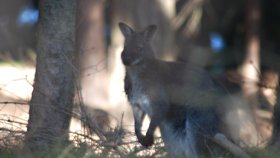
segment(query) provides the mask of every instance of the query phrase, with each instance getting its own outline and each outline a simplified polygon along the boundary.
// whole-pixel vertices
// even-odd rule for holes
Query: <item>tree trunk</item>
[[[277,93],[276,97],[277,95],[277,100],[274,108],[273,117],[273,128],[271,141],[271,145],[276,146],[274,147],[280,148],[280,90],[279,83],[278,84]]]
[[[59,143],[68,139],[68,131],[73,103],[74,87],[73,67],[75,34],[75,0],[62,0],[58,1],[54,0],[39,1],[40,18],[39,19],[37,34],[37,60],[34,88],[30,104],[29,117],[26,138],[26,143],[30,149],[34,150],[41,149],[50,149]]]
[[[76,2],[78,7],[77,16],[77,51],[79,58],[80,76],[82,92],[87,104],[90,105],[98,106],[102,109],[106,103],[107,99],[107,94],[108,84],[107,79],[108,77],[106,69],[107,67],[107,59],[105,46],[104,15],[104,0],[80,0]]]
[[[108,79],[107,63],[107,59],[105,46],[104,15],[104,6],[105,0],[78,0],[77,3],[77,15],[76,24],[77,28],[76,33],[76,53],[78,53],[76,58],[79,68],[79,72],[77,80],[78,83],[82,84],[78,86],[79,102],[79,106],[80,108],[83,126],[89,127],[89,134],[93,134],[91,133],[94,132],[100,137],[103,135],[99,132],[103,129],[108,125],[110,121],[104,113],[100,118],[104,119],[102,123],[98,124],[98,117],[101,113],[102,109],[108,108],[108,106],[104,106],[107,101],[108,86],[107,77]],[[85,98],[86,103],[83,102]],[[94,109],[98,108],[99,110]]]
[[[261,16],[260,1],[258,0],[247,0],[246,7],[247,8],[246,13],[246,52],[241,72],[242,74],[244,83],[242,88],[245,96],[246,97],[250,98],[250,100],[254,100],[254,95],[258,92],[258,88],[257,83],[259,82],[260,72],[260,26]],[[251,103],[256,104],[256,101]]]
[[[261,7],[260,0],[246,0],[245,20],[246,32],[245,46],[246,48],[245,53],[245,57],[242,65],[241,66],[241,71],[242,81],[241,85],[243,94],[248,102],[249,106],[246,113],[247,113],[249,120],[254,127],[250,129],[252,131],[247,130],[248,134],[251,138],[249,139],[251,140],[250,145],[258,145],[261,140],[259,130],[257,124],[257,118],[255,113],[257,109],[259,102],[258,104],[257,98],[259,90],[258,84],[260,79],[259,80],[260,74],[260,37],[261,15]]]

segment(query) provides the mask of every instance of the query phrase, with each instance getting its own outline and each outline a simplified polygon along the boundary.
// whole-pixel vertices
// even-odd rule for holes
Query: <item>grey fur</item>
[[[135,121],[135,132],[139,142],[144,146],[148,147],[153,144],[153,137],[156,127],[160,128],[161,134],[167,150],[171,157],[182,158],[180,157],[195,158],[200,157],[205,153],[212,155],[209,151],[217,147],[208,139],[220,131],[220,120],[216,108],[216,102],[212,101],[217,99],[218,96],[210,96],[211,102],[208,101],[204,102],[202,100],[208,97],[208,94],[214,94],[218,93],[214,84],[211,78],[203,69],[195,67],[191,67],[187,64],[172,62],[167,62],[156,59],[150,43],[153,36],[156,30],[156,26],[152,25],[140,32],[136,32],[130,27],[123,23],[119,23],[120,29],[125,37],[125,42],[124,49],[121,56],[126,69],[125,84],[125,90],[132,109]],[[148,130],[145,136],[141,132],[142,123],[145,113],[149,116],[151,120]]]

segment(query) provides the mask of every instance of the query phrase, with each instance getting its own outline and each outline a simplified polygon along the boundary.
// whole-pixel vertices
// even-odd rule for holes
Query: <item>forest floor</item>
[[[24,135],[27,129],[27,126],[29,114],[29,105],[28,105],[32,95],[34,75],[35,75],[35,66],[18,63],[0,63],[0,75],[1,73],[0,82],[0,158],[14,158],[19,157],[16,150],[21,145],[24,140]],[[86,157],[80,155],[87,155],[86,158],[90,155],[96,157],[106,157],[109,155],[118,155],[127,154],[135,149],[137,151],[130,155],[132,156],[146,149],[140,146],[135,140],[135,135],[128,131],[126,133],[129,140],[122,141],[119,147],[120,149],[112,149],[117,146],[113,143],[119,141],[120,137],[123,137],[121,129],[111,129],[105,134],[110,135],[111,138],[116,140],[105,141],[100,140],[96,135],[92,137],[91,136],[81,123],[80,118],[72,118],[70,129],[70,138],[74,143],[61,148],[61,152],[66,152],[65,150],[73,149],[72,152],[68,151],[65,157]],[[98,156],[90,150],[92,147],[96,147],[97,154],[103,152],[102,156]],[[88,111],[94,112],[99,111],[89,106]],[[105,111],[101,111],[97,116],[102,120],[102,115]],[[114,113],[114,110],[105,112],[108,113]],[[160,147],[161,149],[163,144],[159,141]],[[74,110],[74,114],[78,112]],[[104,122],[99,123],[104,125]],[[117,152],[117,153],[112,152],[113,150]],[[84,144],[86,142],[89,144]]]
[[[28,114],[29,108],[28,103],[31,98],[33,88],[32,86],[34,78],[35,70],[34,66],[30,65],[21,64],[15,63],[6,63],[4,64],[0,63],[0,75],[1,73],[0,82],[0,153],[7,152],[6,157],[0,154],[0,158],[12,158],[19,157],[14,153],[9,153],[10,149],[14,147],[13,145],[19,145],[18,141],[24,139],[24,132],[25,134],[29,115]],[[118,147],[118,144],[112,144],[112,142],[100,142],[100,140],[96,143],[100,151],[103,150],[103,156],[98,157],[107,157],[106,154],[112,154],[119,155],[120,158],[124,155],[131,155],[128,157],[135,157],[140,154],[144,152],[149,153],[146,155],[165,155],[161,140],[159,140],[153,148],[153,151],[148,151],[141,147],[135,141],[135,137],[133,133],[129,133],[129,138],[133,138],[133,142],[132,140],[122,142]],[[75,143],[83,141],[76,139],[79,137],[84,137],[83,133],[77,133],[83,130],[79,120],[75,119],[72,119],[71,128],[70,130],[72,134],[71,136],[72,140],[75,140]],[[257,158],[261,158],[265,157],[270,158],[274,158],[278,157],[278,150],[276,153],[274,149],[267,149],[265,150],[256,150],[251,153],[252,157]],[[77,144],[73,144],[75,145],[65,147],[65,149],[61,149],[65,152],[64,150],[74,149]],[[72,157],[80,153],[74,152],[69,152],[67,157]],[[86,150],[88,150],[88,147],[83,147],[79,146],[79,152]],[[106,151],[103,149],[106,145],[110,150]],[[114,132],[119,132],[121,131],[115,130],[111,130]],[[118,135],[116,141],[118,141],[119,137]],[[113,149],[115,153],[111,151]],[[108,134],[113,134],[109,132]]]
[[[0,124],[1,128],[8,130],[9,129],[24,131],[26,130],[26,126],[28,118],[28,109],[29,111],[28,101],[30,100],[32,91],[32,85],[35,71],[34,67],[15,63],[8,64],[6,63],[4,64],[0,64],[0,75],[1,73],[0,82]]]

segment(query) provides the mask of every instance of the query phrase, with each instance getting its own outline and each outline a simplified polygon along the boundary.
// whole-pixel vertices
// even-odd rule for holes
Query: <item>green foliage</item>
[[[62,146],[50,151],[51,150],[44,150],[38,151],[35,153],[36,157],[45,158],[99,158],[116,157],[120,157],[115,155],[113,156],[109,156],[111,155],[109,149],[107,153],[105,150],[102,154],[95,154],[93,150],[91,149],[86,145],[81,145],[77,147],[72,144],[64,144]],[[251,151],[250,154],[252,158],[279,158],[280,152],[280,151],[274,148],[265,148],[267,149],[262,149],[254,151]],[[0,158],[24,158],[26,157],[21,157],[18,151],[1,151],[1,153]],[[148,156],[141,156],[137,154],[137,152],[132,151],[129,153],[124,154],[125,157],[130,158],[141,158],[150,157]],[[160,152],[166,152],[164,151],[157,151],[158,155],[154,157],[163,158],[165,157],[164,155],[166,154],[160,154]],[[158,156],[161,155],[163,156]]]
[[[94,149],[93,149],[89,146],[85,144],[80,144],[80,146],[74,146],[74,145],[70,143],[71,144],[65,144],[52,150],[36,150],[38,151],[32,153],[28,153],[28,150],[24,151],[24,149],[21,150],[3,151],[0,150],[0,158],[52,158],[110,158],[117,158],[121,157],[120,155],[125,156],[127,158],[144,158],[153,157],[162,158],[166,157],[164,156],[166,152],[161,150],[162,148],[161,149],[151,156],[146,155],[143,153],[139,155],[139,148],[131,151],[127,153],[121,153],[121,151],[119,151],[119,153],[121,155],[115,154],[111,152],[113,151],[109,148],[104,148],[102,149],[102,153],[95,153]]]
[[[279,158],[280,153],[279,149],[274,148],[270,147],[270,148],[261,149],[253,152],[251,154],[252,158]]]
[[[37,156],[35,157],[48,158],[73,158],[84,157],[84,156],[86,153],[86,148],[81,146],[82,147],[76,147],[72,144],[67,144],[65,143],[64,145],[58,146],[51,150],[44,150],[36,151],[36,153],[32,153]]]
[[[0,157],[3,158],[16,158],[16,156],[15,152],[9,151],[8,152],[6,151],[0,154],[2,155]]]

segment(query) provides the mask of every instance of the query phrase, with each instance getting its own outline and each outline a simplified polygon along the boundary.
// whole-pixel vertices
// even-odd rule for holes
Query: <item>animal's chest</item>
[[[132,107],[133,106],[138,106],[142,109],[150,116],[152,115],[153,111],[151,105],[153,96],[152,92],[156,90],[152,87],[154,86],[149,85],[150,83],[149,79],[146,79],[141,76],[142,75],[136,74],[129,74],[127,73],[125,77],[125,91],[127,95],[129,101]]]

